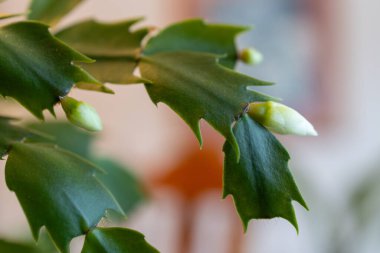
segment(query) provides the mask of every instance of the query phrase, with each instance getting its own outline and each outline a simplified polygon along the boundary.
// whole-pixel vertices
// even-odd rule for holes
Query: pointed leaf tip
[[[159,251],[151,246],[145,239],[143,234],[136,231],[130,229],[122,228],[95,228],[88,233],[86,237],[82,253],[98,253],[101,248],[103,253],[159,253]]]

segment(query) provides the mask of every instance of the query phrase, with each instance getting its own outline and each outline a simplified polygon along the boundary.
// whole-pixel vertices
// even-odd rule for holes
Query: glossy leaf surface
[[[95,173],[102,173],[94,165],[70,152],[45,144],[17,143],[12,146],[6,165],[6,182],[9,189],[15,192],[27,217],[34,236],[37,240],[41,226],[45,226],[59,249],[63,252],[68,252],[68,245],[72,238],[86,233],[97,224],[104,215],[107,208],[122,212],[120,208],[111,194],[96,178]]]
[[[29,22],[20,22],[11,24],[0,28],[0,94],[4,96],[10,96],[17,100],[37,117],[41,119],[43,118],[42,110],[47,109],[54,114],[53,106],[59,101],[59,97],[65,96],[75,83],[85,83],[100,84],[96,80],[81,68],[73,64],[73,62],[84,62],[89,63],[93,61],[54,38],[48,31],[48,27],[42,24],[28,21]]]
[[[199,121],[202,117],[224,136],[230,142],[237,153],[239,149],[235,140],[231,126],[235,119],[243,112],[245,107],[249,102],[256,101],[264,101],[271,98],[262,94],[247,89],[248,86],[267,85],[267,83],[236,72],[218,64],[218,57],[210,54],[190,52],[165,52],[143,57],[140,64],[140,69],[142,77],[151,81],[151,84],[146,84],[146,88],[151,98],[154,103],[163,102],[169,106],[183,118],[195,133],[199,141],[202,142],[199,127]]]
[[[122,228],[95,228],[88,233],[86,237],[85,242],[82,253],[158,253],[157,250],[147,243],[142,234],[136,231],[128,229]]]
[[[224,198],[230,194],[233,196],[239,214],[246,229],[251,219],[282,217],[286,219],[298,230],[297,222],[292,204],[292,200],[296,201],[306,208],[306,204],[301,195],[288,168],[288,161],[290,158],[286,150],[271,133],[246,115],[238,121],[234,127],[234,133],[241,151],[241,156],[238,164],[236,161],[236,155],[230,143],[226,142],[224,146],[225,159],[224,166]]]

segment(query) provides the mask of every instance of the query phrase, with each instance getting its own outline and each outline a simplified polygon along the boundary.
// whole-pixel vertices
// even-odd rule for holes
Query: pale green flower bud
[[[240,56],[239,57],[241,61],[247,64],[252,65],[256,65],[262,62],[263,60],[263,55],[257,50],[253,48],[245,48],[240,52]]]
[[[61,98],[61,104],[64,111],[68,120],[75,125],[76,125],[89,131],[98,131],[102,130],[102,123],[100,118],[98,114],[94,108],[90,105],[86,103],[81,101],[77,101],[76,99],[66,96],[66,97]]]
[[[249,104],[248,115],[271,131],[280,134],[291,134],[305,136],[309,135],[314,136],[318,135],[311,123],[295,110],[282,104],[270,101],[265,102],[256,102]]]

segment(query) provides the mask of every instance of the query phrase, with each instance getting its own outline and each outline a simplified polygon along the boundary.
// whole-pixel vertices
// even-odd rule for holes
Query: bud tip
[[[248,115],[252,118],[264,126],[271,131],[280,134],[291,134],[305,136],[318,136],[318,134],[311,123],[295,110],[289,107],[279,103],[271,101],[265,102],[254,102],[249,105]]]
[[[75,125],[76,125],[89,131],[98,131],[102,130],[102,123],[100,118],[98,114],[94,108],[90,105],[86,103],[81,101],[77,101],[77,100],[68,96],[64,96],[66,97],[61,98],[61,104],[64,111],[68,120]]]
[[[263,55],[257,50],[253,48],[244,48],[240,53],[239,57],[241,61],[247,64],[252,65],[256,65],[262,62],[263,60]]]

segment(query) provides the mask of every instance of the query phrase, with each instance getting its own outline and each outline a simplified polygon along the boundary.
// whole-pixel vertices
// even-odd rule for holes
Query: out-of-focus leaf
[[[163,52],[182,51],[203,52],[221,55],[226,56],[220,59],[220,64],[230,68],[234,68],[238,55],[235,43],[235,37],[240,33],[248,30],[248,27],[236,26],[217,24],[207,24],[202,20],[190,20],[174,24],[161,31],[158,35],[149,40],[144,50],[144,55],[151,55]]]
[[[88,20],[74,25],[63,30],[56,34],[57,37],[68,43],[77,50],[87,55],[110,57],[134,57],[139,53],[141,40],[146,35],[147,31],[146,29],[139,30],[134,32],[130,31],[132,25],[141,20],[139,19],[135,19],[131,20],[115,23],[100,23],[94,20]]]
[[[250,86],[266,85],[270,84],[236,72],[218,64],[218,57],[214,55],[204,53],[186,52],[166,52],[142,57],[140,64],[140,69],[142,77],[151,81],[151,83],[145,85],[148,92],[151,98],[154,103],[163,102],[169,106],[181,116],[194,132],[201,144],[202,141],[199,126],[199,121],[202,117],[224,136],[231,144],[238,155],[239,149],[232,131],[232,124],[236,118],[240,116],[249,102],[256,101],[264,101],[272,98],[246,88]]]
[[[48,232],[47,233],[46,229],[42,228],[40,231],[38,241],[36,246],[39,252],[50,253],[56,253],[60,252],[57,248]]]
[[[33,20],[37,20],[49,25],[54,25],[58,23],[62,18],[79,4],[83,0],[58,0],[60,1],[54,0],[32,0],[29,7],[29,11],[28,19]]]
[[[349,209],[352,213],[354,217],[353,221],[357,223],[357,227],[355,231],[359,233],[365,228],[370,226],[372,222],[378,219],[378,214],[380,210],[380,201],[379,197],[380,191],[380,183],[379,185],[380,177],[379,162],[378,160],[371,173],[364,178],[354,189],[353,193],[350,196]]]
[[[9,189],[15,192],[27,217],[35,239],[38,239],[40,227],[45,226],[59,249],[63,252],[68,252],[68,245],[72,238],[86,233],[96,225],[105,214],[106,209],[112,209],[122,213],[121,209],[114,198],[96,177],[94,173],[102,173],[92,164],[72,153],[49,145],[27,143],[18,143],[12,145],[6,165],[6,182]]]
[[[271,133],[246,115],[238,121],[234,127],[234,131],[241,153],[240,161],[237,163],[236,155],[230,143],[226,142],[224,146],[225,159],[224,166],[224,198],[230,194],[233,196],[237,209],[246,229],[250,219],[281,217],[287,219],[298,231],[298,227],[293,207],[291,201],[294,200],[298,202],[307,209],[306,204],[300,193],[288,168],[288,161],[290,158],[287,152],[283,147]]]
[[[85,242],[82,253],[158,253],[158,251],[145,241],[144,235],[136,231],[128,229],[122,228],[95,228],[88,233],[86,237]]]
[[[3,240],[5,239],[0,239],[0,252],[3,253],[56,253],[58,252],[55,246],[51,240],[47,233],[41,233],[40,240],[39,238],[38,244],[30,242],[13,241]]]
[[[116,199],[126,214],[130,213],[140,202],[144,200],[145,195],[141,186],[137,178],[130,172],[125,168],[119,164],[109,159],[98,159],[93,162],[96,164],[106,172],[106,173],[97,176],[102,183],[107,187]]]
[[[96,63],[83,67],[95,76],[95,77],[104,82],[119,83],[127,84],[132,83],[142,82],[141,79],[133,75],[137,62],[136,57],[139,55],[142,39],[147,35],[148,29],[142,29],[132,32],[131,27],[141,19],[134,19],[117,23],[107,24],[97,22],[93,20],[89,20],[69,27],[58,33],[56,36],[68,43],[76,49],[92,58],[96,59]]]
[[[71,124],[64,122],[49,122],[45,123],[37,123],[29,124],[28,128],[34,129],[38,131],[46,134],[53,137],[50,142],[55,144],[63,149],[68,150],[79,155],[84,158],[89,159],[91,158],[91,145],[95,136],[87,131],[85,131]],[[38,141],[35,137],[33,141],[46,142],[46,140],[38,139]]]
[[[16,14],[0,13],[0,20],[10,18],[16,17],[24,15],[25,14],[16,13]]]
[[[7,241],[0,239],[0,252],[3,253],[47,253],[37,249],[37,248],[32,245],[30,245],[23,243],[19,243]]]
[[[93,61],[59,41],[50,34],[47,26],[34,22],[29,21],[14,23],[0,28],[0,94],[4,96],[10,96],[17,100],[37,117],[43,119],[42,110],[47,109],[54,114],[53,106],[59,101],[59,97],[65,96],[75,83],[89,83],[101,85],[99,82],[81,68],[73,64],[74,61],[91,63]]]
[[[118,58],[96,57],[97,60],[96,63],[84,66],[87,71],[92,74],[99,80],[110,83],[117,84],[129,84],[142,83],[147,81],[133,74],[136,67],[136,60],[128,57],[122,58],[123,57]],[[90,90],[97,90],[96,86],[83,85],[81,86],[77,86],[78,88]]]
[[[42,140],[42,139],[46,140],[47,139],[43,136],[38,134],[37,132],[33,131],[17,126],[13,125],[9,122],[13,120],[13,119],[5,117],[0,116],[0,159],[2,159],[4,155],[6,155],[9,149],[13,142],[16,142],[21,141],[26,138],[29,137],[37,138]]]

